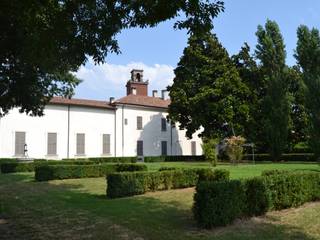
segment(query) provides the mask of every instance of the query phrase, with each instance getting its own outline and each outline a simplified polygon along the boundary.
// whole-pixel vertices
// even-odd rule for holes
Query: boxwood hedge
[[[80,165],[58,165],[40,164],[35,166],[35,180],[40,181],[45,181],[57,179],[79,178],[96,177],[101,177],[113,172],[132,171],[144,171],[148,168],[143,164],[102,164]]]
[[[274,209],[278,210],[298,206],[306,202],[320,199],[320,173],[312,172],[291,172],[278,174],[276,171],[271,174],[266,174],[263,176],[241,181],[225,181],[221,183],[204,181],[198,183],[196,189],[196,193],[194,197],[194,204],[193,209],[194,217],[200,227],[209,228],[216,226],[223,226],[232,223],[236,218],[248,216],[255,216],[262,215],[269,210]]]
[[[229,180],[229,175],[226,170],[220,171],[214,171],[211,169],[181,169],[179,170],[170,170],[153,172],[113,173],[107,175],[107,197],[112,198],[122,197],[135,195],[144,193],[149,191],[153,191],[169,189],[173,189],[190,187],[195,186],[198,180],[204,180],[204,179],[212,181],[219,180]]]

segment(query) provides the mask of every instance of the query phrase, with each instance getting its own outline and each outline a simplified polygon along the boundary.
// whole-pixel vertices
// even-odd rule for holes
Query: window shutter
[[[142,129],[142,116],[137,116],[137,129],[140,130]]]
[[[103,134],[103,154],[110,154],[110,134]]]
[[[196,155],[196,143],[197,142],[193,141],[191,143],[191,153],[192,155]]]
[[[50,155],[56,155],[57,153],[57,133],[48,133],[47,144],[47,154]]]
[[[137,141],[137,155],[139,156],[143,156],[143,141]]]
[[[79,155],[84,155],[85,153],[85,134],[81,133],[78,133],[77,136],[77,141],[76,154]]]
[[[17,156],[24,155],[25,136],[25,132],[15,132],[15,155]]]
[[[167,131],[167,122],[165,118],[162,118],[161,121],[161,130],[163,131]]]
[[[162,141],[161,144],[161,155],[166,156],[167,154],[167,141]]]

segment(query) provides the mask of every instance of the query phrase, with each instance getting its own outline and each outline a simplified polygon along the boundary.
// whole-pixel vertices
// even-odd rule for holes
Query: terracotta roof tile
[[[106,101],[99,101],[95,100],[81,99],[71,98],[71,99],[59,97],[53,97],[50,102],[50,104],[65,105],[81,106],[86,107],[102,108],[109,109],[116,109]]]
[[[144,96],[135,95],[129,94],[131,95],[126,96],[115,101],[116,105],[117,103],[124,104],[140,106],[152,107],[161,108],[168,108],[169,105],[171,101],[169,100],[164,100],[158,97],[154,97]]]

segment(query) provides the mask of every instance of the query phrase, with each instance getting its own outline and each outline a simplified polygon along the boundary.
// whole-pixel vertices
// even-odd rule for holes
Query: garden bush
[[[303,203],[320,199],[320,173],[314,172],[286,172],[274,171],[268,173],[263,176],[241,181],[229,181],[219,182],[199,181],[196,188],[196,193],[194,199],[193,214],[200,227],[209,228],[216,226],[223,226],[231,223],[237,218],[242,217],[262,215],[272,209],[279,210],[302,205]]]
[[[57,165],[39,164],[41,165],[36,165],[35,170],[35,180],[40,181],[45,181],[57,179],[81,178],[94,177],[101,177],[114,172],[129,171],[144,171],[146,168],[146,166],[142,164],[130,164],[125,164],[125,166],[120,166],[123,164],[102,164],[80,165]]]
[[[116,164],[116,172],[123,172],[127,171],[131,172],[136,171],[147,171],[148,169],[146,165],[144,164],[139,164],[141,163],[135,164],[136,163],[130,164],[126,163],[122,163],[120,164]]]
[[[245,207],[245,194],[243,190],[243,187],[241,182],[237,180],[230,180],[232,181],[213,182],[205,181],[198,184],[196,188],[196,193],[194,196],[194,202],[193,211],[194,217],[200,227],[207,228],[211,228],[215,226],[224,226],[233,222],[235,218],[241,217]]]
[[[317,160],[313,153],[290,153],[288,154],[283,154],[278,161],[291,162],[316,162]],[[258,162],[267,161],[271,161],[271,158],[269,154],[255,154],[254,157],[255,161]],[[244,160],[247,161],[251,162],[253,160],[252,155],[253,154],[248,154],[244,155]]]
[[[90,158],[66,158],[61,160],[72,161],[91,161],[97,163],[136,163],[137,161],[137,157],[94,157]]]
[[[198,162],[205,161],[205,157],[201,155],[202,156],[194,155],[189,155],[191,156],[185,155],[179,155],[177,156],[145,156],[144,158],[144,162]]]
[[[199,175],[205,176],[209,176],[213,176],[215,172],[210,169],[179,169],[177,170],[172,170],[152,172],[144,172],[122,173],[114,173],[107,175],[107,197],[113,198],[136,195],[137,194],[142,194],[146,192],[151,191],[192,187],[196,185],[199,179]],[[218,173],[215,178],[210,178],[210,180],[218,180],[219,177],[224,177],[228,174],[222,174]],[[213,172],[213,175],[209,172]]]
[[[16,162],[12,161],[14,162],[5,162],[1,163],[0,167],[1,169],[1,173],[6,173],[23,172],[30,172],[34,171],[34,164],[31,162]]]
[[[158,171],[169,171],[178,170],[178,168],[174,167],[169,167],[163,166],[165,167],[160,167]]]

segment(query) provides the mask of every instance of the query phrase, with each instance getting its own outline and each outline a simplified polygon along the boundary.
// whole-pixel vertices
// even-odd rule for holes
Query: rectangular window
[[[47,138],[47,155],[56,155],[57,153],[57,133],[48,133]]]
[[[110,154],[110,134],[103,134],[103,154]]]
[[[193,141],[191,143],[191,153],[192,155],[196,155],[196,143],[197,142]]]
[[[161,155],[166,156],[167,154],[167,141],[162,141],[161,144]]]
[[[137,116],[137,130],[141,130],[142,128],[142,116]]]
[[[76,154],[79,155],[84,155],[85,153],[85,134],[81,133],[78,133],[77,135],[76,144],[77,142],[76,150]]]
[[[137,156],[143,156],[143,141],[137,141]]]
[[[161,131],[167,131],[167,122],[165,118],[161,118]]]
[[[26,140],[26,136],[25,132],[15,132],[15,155],[18,156],[22,156],[26,153],[24,151]]]

